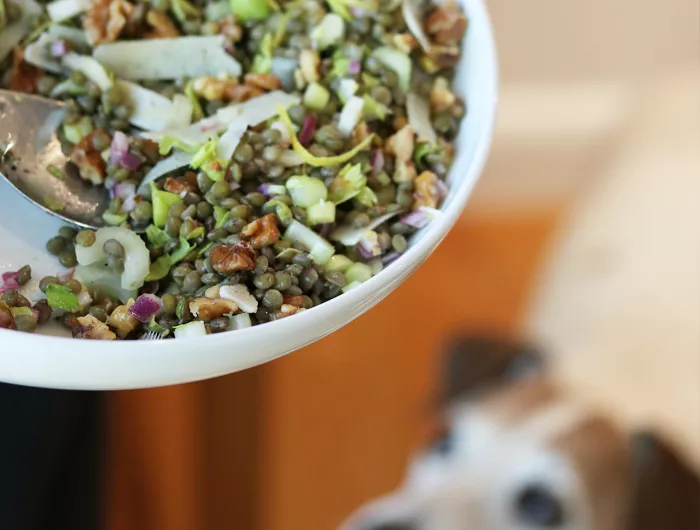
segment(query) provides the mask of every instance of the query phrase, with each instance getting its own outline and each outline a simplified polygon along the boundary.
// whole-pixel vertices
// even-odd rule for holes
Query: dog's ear
[[[698,530],[700,526],[700,477],[678,454],[674,449],[660,438],[648,431],[635,435],[633,445],[634,490],[632,498],[630,518],[627,530]]]
[[[539,352],[528,346],[494,336],[472,335],[474,336],[462,336],[452,340],[448,347],[445,361],[442,388],[442,401],[448,402],[469,397],[488,388],[511,381],[527,377],[542,370],[543,360]]]

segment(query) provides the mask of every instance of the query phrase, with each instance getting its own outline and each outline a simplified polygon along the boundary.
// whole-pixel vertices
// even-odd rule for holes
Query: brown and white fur
[[[650,435],[629,436],[603,414],[568,394],[548,377],[536,352],[507,342],[485,339],[470,339],[457,342],[448,356],[445,384],[444,418],[447,429],[446,438],[412,459],[404,484],[395,492],[362,508],[342,526],[343,530],[696,530],[700,527],[700,481],[669,450]]]

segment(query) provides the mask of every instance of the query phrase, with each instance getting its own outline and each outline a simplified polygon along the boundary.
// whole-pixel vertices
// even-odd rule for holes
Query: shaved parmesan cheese
[[[46,5],[46,9],[51,20],[55,22],[59,22],[70,19],[80,14],[90,8],[90,0],[57,0]]]
[[[430,110],[428,102],[420,96],[414,93],[408,93],[406,99],[407,116],[409,124],[417,134],[419,139],[427,141],[431,144],[435,144],[437,140],[436,134],[430,119]]]
[[[194,154],[181,151],[176,151],[173,155],[158,162],[145,176],[139,186],[138,191],[139,194],[143,194],[151,182],[175,170],[189,165]]]
[[[95,58],[118,77],[129,80],[173,80],[211,75],[227,75],[235,77],[241,75],[241,66],[234,58],[227,54],[224,48],[225,40],[223,36],[186,36],[188,37],[149,39],[126,41],[119,41],[100,45],[92,52]]]
[[[22,15],[20,19],[0,30],[0,61],[3,61],[12,51],[31,31],[34,25],[34,20],[42,14],[42,7],[33,0],[24,0],[21,5],[22,11]]]
[[[86,77],[92,81],[103,90],[107,90],[113,86],[113,80],[102,65],[92,57],[77,54],[73,52],[69,52],[63,59],[63,64],[71,70],[77,70],[82,72]]]

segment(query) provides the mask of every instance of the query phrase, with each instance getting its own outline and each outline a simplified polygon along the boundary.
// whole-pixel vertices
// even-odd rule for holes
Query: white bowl
[[[407,252],[383,271],[357,288],[317,307],[289,318],[242,330],[192,339],[153,341],[89,341],[39,334],[0,330],[0,381],[46,387],[73,389],[120,389],[150,387],[201,380],[249,368],[289,353],[331,333],[359,316],[389,294],[425,260],[447,234],[459,216],[485,163],[492,138],[497,98],[497,62],[490,21],[482,0],[461,0],[470,21],[462,60],[455,83],[456,91],[466,99],[468,110],[456,146],[456,158],[449,176],[450,192],[442,208],[444,215],[415,235]],[[36,278],[56,273],[57,261],[44,250],[45,241],[57,232],[60,225],[57,220],[29,205],[3,182],[0,187],[0,273],[29,263]],[[30,292],[36,285],[36,279],[27,288]]]

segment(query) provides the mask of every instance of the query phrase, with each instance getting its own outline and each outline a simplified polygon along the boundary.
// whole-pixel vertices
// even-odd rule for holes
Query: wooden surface
[[[480,329],[508,332],[515,330],[540,253],[555,223],[556,216],[548,213],[520,218],[468,218],[459,224],[436,252],[403,286],[369,313],[322,341],[267,365],[205,383],[111,395],[110,493],[107,502],[108,530],[155,528],[162,530],[234,529],[246,530],[331,530],[361,502],[394,488],[401,479],[408,455],[421,443],[429,429],[433,415],[431,401],[440,364],[441,345],[454,333]]]

